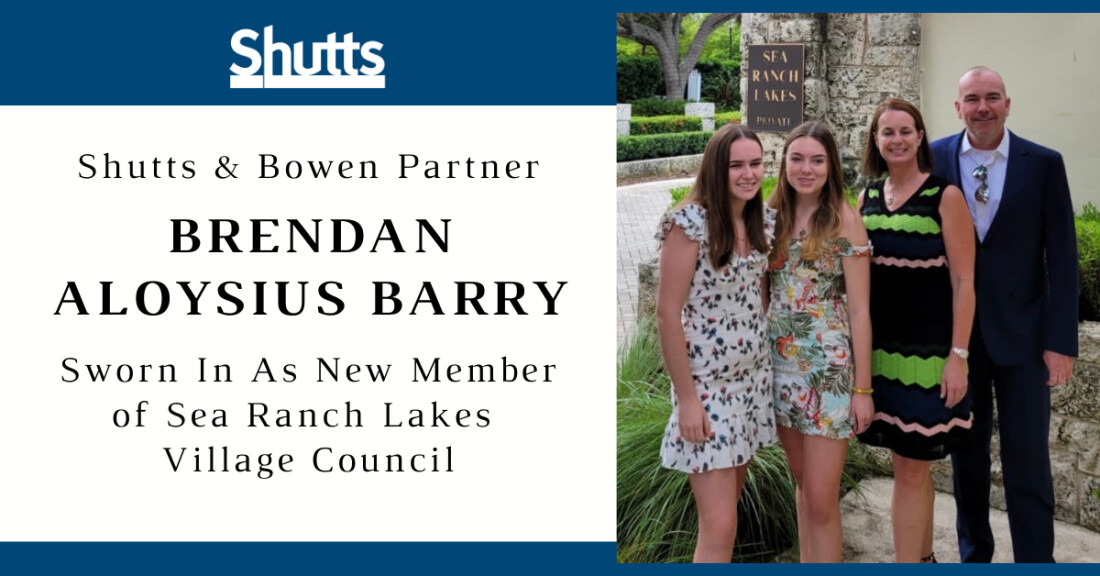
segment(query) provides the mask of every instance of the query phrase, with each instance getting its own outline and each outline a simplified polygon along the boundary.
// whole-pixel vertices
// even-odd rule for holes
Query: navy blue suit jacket
[[[1074,215],[1064,163],[1059,153],[1008,132],[1010,142],[1005,185],[1000,205],[984,240],[977,244],[975,283],[978,322],[986,348],[996,365],[1014,365],[1032,361],[1045,349],[1076,358],[1078,351],[1078,263]],[[964,132],[932,142],[935,173],[960,187],[959,152]]]

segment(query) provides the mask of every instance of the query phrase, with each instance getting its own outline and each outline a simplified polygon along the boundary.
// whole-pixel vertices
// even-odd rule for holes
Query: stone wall
[[[1066,386],[1056,389],[1052,395],[1053,409],[1050,440],[1053,457],[1062,464],[1055,472],[1055,486],[1059,517],[1100,532],[1100,325],[1087,323],[1082,326],[1080,341],[1080,354],[1071,380]]]
[[[1100,501],[1094,494],[1100,491],[1100,323],[1086,321],[1080,325],[1080,351],[1072,380],[1052,392],[1052,411],[1049,441],[1056,502],[1056,519],[1100,532]],[[658,280],[657,258],[639,267],[638,317],[654,313]],[[1004,510],[1005,504],[997,431],[995,429],[992,444],[992,473],[991,506]],[[953,493],[950,460],[933,463],[933,476],[937,491]],[[874,448],[884,468],[889,468],[889,454],[887,450]]]
[[[806,47],[805,120],[825,120],[833,129],[838,141],[846,180],[850,186],[859,187],[864,182],[858,176],[870,120],[876,106],[888,97],[901,97],[920,107],[920,73],[919,56],[921,36],[920,15],[915,13],[886,14],[881,13],[828,14],[822,13],[750,13],[742,16],[741,54],[747,54],[749,45],[771,43],[804,43]],[[767,152],[765,159],[770,175],[775,175],[779,165],[777,154],[782,150],[784,134],[762,134]],[[747,92],[747,57],[742,72],[742,94]],[[742,117],[747,118],[747,104],[742,104]]]

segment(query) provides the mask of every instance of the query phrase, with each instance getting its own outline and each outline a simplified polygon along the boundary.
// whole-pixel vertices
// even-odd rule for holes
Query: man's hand
[[[1052,351],[1046,350],[1043,354],[1043,359],[1049,373],[1048,386],[1053,387],[1059,386],[1065,384],[1072,375],[1075,358],[1057,353]]]

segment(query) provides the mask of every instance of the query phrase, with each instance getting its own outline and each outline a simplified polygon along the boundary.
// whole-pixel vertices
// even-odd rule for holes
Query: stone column
[[[688,117],[701,117],[702,121],[702,131],[713,131],[715,128],[715,105],[712,103],[687,103],[685,106],[685,111],[684,115]]]
[[[919,56],[921,37],[920,15],[913,13],[857,13],[853,14],[830,14],[826,34],[826,54],[828,89],[828,115],[830,123],[836,132],[848,185],[861,188],[865,180],[858,175],[867,142],[867,132],[876,107],[887,98],[900,97],[920,107],[920,67]]]
[[[631,104],[617,104],[617,136],[628,136],[630,132]]]

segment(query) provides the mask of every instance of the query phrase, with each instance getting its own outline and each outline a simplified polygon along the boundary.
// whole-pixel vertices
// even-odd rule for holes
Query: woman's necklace
[[[795,237],[799,240],[805,239],[808,235],[808,230],[810,226],[812,215],[800,223],[796,216],[795,223]]]
[[[888,177],[884,185],[885,198],[887,206],[892,209],[901,194],[897,192],[900,188]],[[912,195],[912,191],[904,196],[906,200]],[[907,184],[903,189],[906,189],[912,187]],[[915,186],[913,186],[914,190],[915,192]]]

